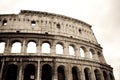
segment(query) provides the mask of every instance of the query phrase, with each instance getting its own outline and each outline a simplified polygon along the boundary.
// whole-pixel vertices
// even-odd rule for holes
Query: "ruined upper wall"
[[[48,34],[64,36],[68,37],[75,38],[91,42],[97,44],[98,44],[90,25],[82,21],[68,17],[61,15],[51,13],[43,12],[33,11],[23,10],[18,14],[6,14],[2,15],[1,13],[0,18],[0,33],[7,32],[28,33],[33,33]]]

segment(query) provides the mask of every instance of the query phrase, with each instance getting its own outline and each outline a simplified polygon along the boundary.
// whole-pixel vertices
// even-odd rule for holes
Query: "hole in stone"
[[[73,38],[73,36],[70,36],[70,38]]]
[[[48,32],[45,32],[45,35],[48,35]]]
[[[81,33],[81,29],[77,30],[80,32],[78,33]]]
[[[31,21],[31,25],[34,26],[36,25],[36,21]]]
[[[1,25],[6,26],[7,24],[7,20],[3,20],[3,24]]]
[[[20,31],[15,31],[18,33],[20,33]]]
[[[60,29],[60,24],[58,24],[60,23],[56,24],[57,28]]]

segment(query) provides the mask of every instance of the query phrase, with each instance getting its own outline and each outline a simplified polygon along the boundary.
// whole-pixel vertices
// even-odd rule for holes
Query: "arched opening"
[[[74,66],[72,69],[72,74],[73,80],[78,80],[78,75],[77,70]]]
[[[52,80],[52,69],[50,65],[46,64],[42,66],[42,80]]]
[[[101,80],[101,75],[99,71],[100,70],[95,69],[94,72],[96,80]]]
[[[4,53],[5,47],[5,42],[0,42],[0,53]]]
[[[91,76],[90,69],[89,68],[85,68],[84,70],[85,76],[85,80],[91,80]]]
[[[61,44],[57,44],[56,47],[56,54],[63,54],[63,46]]]
[[[58,80],[65,80],[65,72],[63,67],[61,66],[59,66],[57,70],[58,74]]]
[[[112,74],[110,73],[109,72],[110,80],[114,80],[114,78]]]
[[[97,52],[98,56],[100,62],[105,62],[102,54],[103,53]]]
[[[35,71],[36,73],[35,68],[36,67],[32,64],[28,64],[25,69],[24,72],[24,80],[35,80],[36,76],[35,78]]]
[[[103,73],[104,80],[108,80],[108,77],[106,72],[104,70]]]
[[[43,44],[42,42],[42,53],[50,53],[50,44],[48,42],[44,42]]]
[[[6,73],[5,80],[17,80],[17,74],[18,66],[13,64],[9,65],[8,65],[6,70],[5,73]],[[4,75],[4,72],[3,73]]]
[[[34,26],[36,25],[36,21],[32,20],[34,21],[31,21],[31,25]]]
[[[27,53],[36,53],[37,47],[36,48],[36,43],[34,41],[30,41],[29,43],[28,41],[27,48]]]
[[[85,52],[83,48],[81,46],[80,51],[80,53],[81,57],[85,57]]]
[[[20,53],[21,51],[21,43],[18,41],[14,41],[16,42],[13,42],[12,46],[11,53]]]
[[[93,59],[94,57],[94,50],[92,49],[91,48],[89,54],[90,52],[90,59]]]
[[[71,44],[69,47],[69,54],[71,55],[75,55],[75,51],[73,46]]]
[[[2,23],[3,26],[6,26],[7,24],[7,20],[5,18]]]

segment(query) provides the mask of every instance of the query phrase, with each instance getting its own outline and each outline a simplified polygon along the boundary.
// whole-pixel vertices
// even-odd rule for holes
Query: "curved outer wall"
[[[101,46],[98,43],[95,37],[90,25],[82,21],[68,17],[61,15],[44,12],[30,11],[26,10],[22,10],[19,14],[6,14],[0,15],[0,43],[4,43],[5,47],[3,53],[1,51],[0,58],[0,80],[53,80],[114,80],[113,71],[112,67],[106,63],[106,62],[103,55]],[[36,46],[36,52],[27,52],[27,50],[29,42],[34,42]],[[12,48],[14,43],[18,42],[22,45],[21,46],[20,52],[12,52]],[[49,44],[50,48],[50,51],[46,53],[42,52],[43,46],[44,42],[45,43]],[[57,54],[56,50],[56,46],[57,44],[61,45],[63,49],[63,53]],[[69,49],[71,46],[74,51],[71,55]],[[80,50],[81,48],[84,52],[84,56],[81,55]],[[13,74],[14,75],[9,75],[9,74]]]

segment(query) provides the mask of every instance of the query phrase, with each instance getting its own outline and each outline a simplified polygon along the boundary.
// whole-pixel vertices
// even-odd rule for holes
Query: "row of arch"
[[[16,75],[20,75],[18,73],[18,66],[14,64],[11,64],[9,65],[6,67],[5,67],[4,71],[6,72],[3,72],[2,77],[3,75],[2,80],[18,80],[19,76]],[[37,78],[36,74],[37,74],[36,68],[33,64],[30,64],[26,65],[26,66],[24,70],[24,74],[23,72],[24,75],[23,80],[36,80]],[[41,74],[41,80],[53,80],[53,71],[52,67],[48,64],[44,64],[42,67]],[[61,66],[58,66],[57,71],[57,76],[58,80],[64,80],[68,79],[65,77],[67,77],[66,74],[65,69],[63,65],[59,65]],[[80,73],[79,72],[77,67],[72,67],[70,75],[71,73],[72,75],[72,79],[70,80],[79,80],[81,79],[80,75],[82,74]],[[85,80],[92,80],[92,77],[91,72],[89,68],[85,68],[84,70]],[[109,76],[106,71],[103,71],[103,76],[104,80],[114,80],[114,78],[112,74],[110,73],[109,72]],[[99,70],[97,69],[94,70],[95,80],[102,80],[101,76],[102,76]]]
[[[76,56],[77,52],[78,54],[77,56],[85,57],[86,56],[86,52],[87,53],[89,54],[89,58],[93,59],[94,58],[96,57],[95,55],[97,54],[97,57],[103,57],[101,56],[103,55],[99,52],[95,53],[95,50],[91,49],[90,49],[87,51],[87,49],[85,47],[81,46],[78,50],[79,52],[78,53],[75,47],[75,45],[72,45],[72,44],[68,46],[68,52],[64,52],[66,51],[64,50],[66,46],[59,42],[55,45],[55,49],[54,53],[59,54],[64,54],[69,53],[69,55]],[[21,53],[22,52],[22,48],[23,44],[19,41],[13,41],[10,47],[8,48],[12,49],[9,51],[12,53]],[[37,51],[38,43],[37,45],[35,41],[29,41],[26,46],[26,52],[24,53],[37,53]],[[41,45],[41,53],[51,53],[51,45],[48,41],[44,41]],[[6,45],[8,45],[3,41],[1,41],[0,44],[0,53],[4,53]]]

